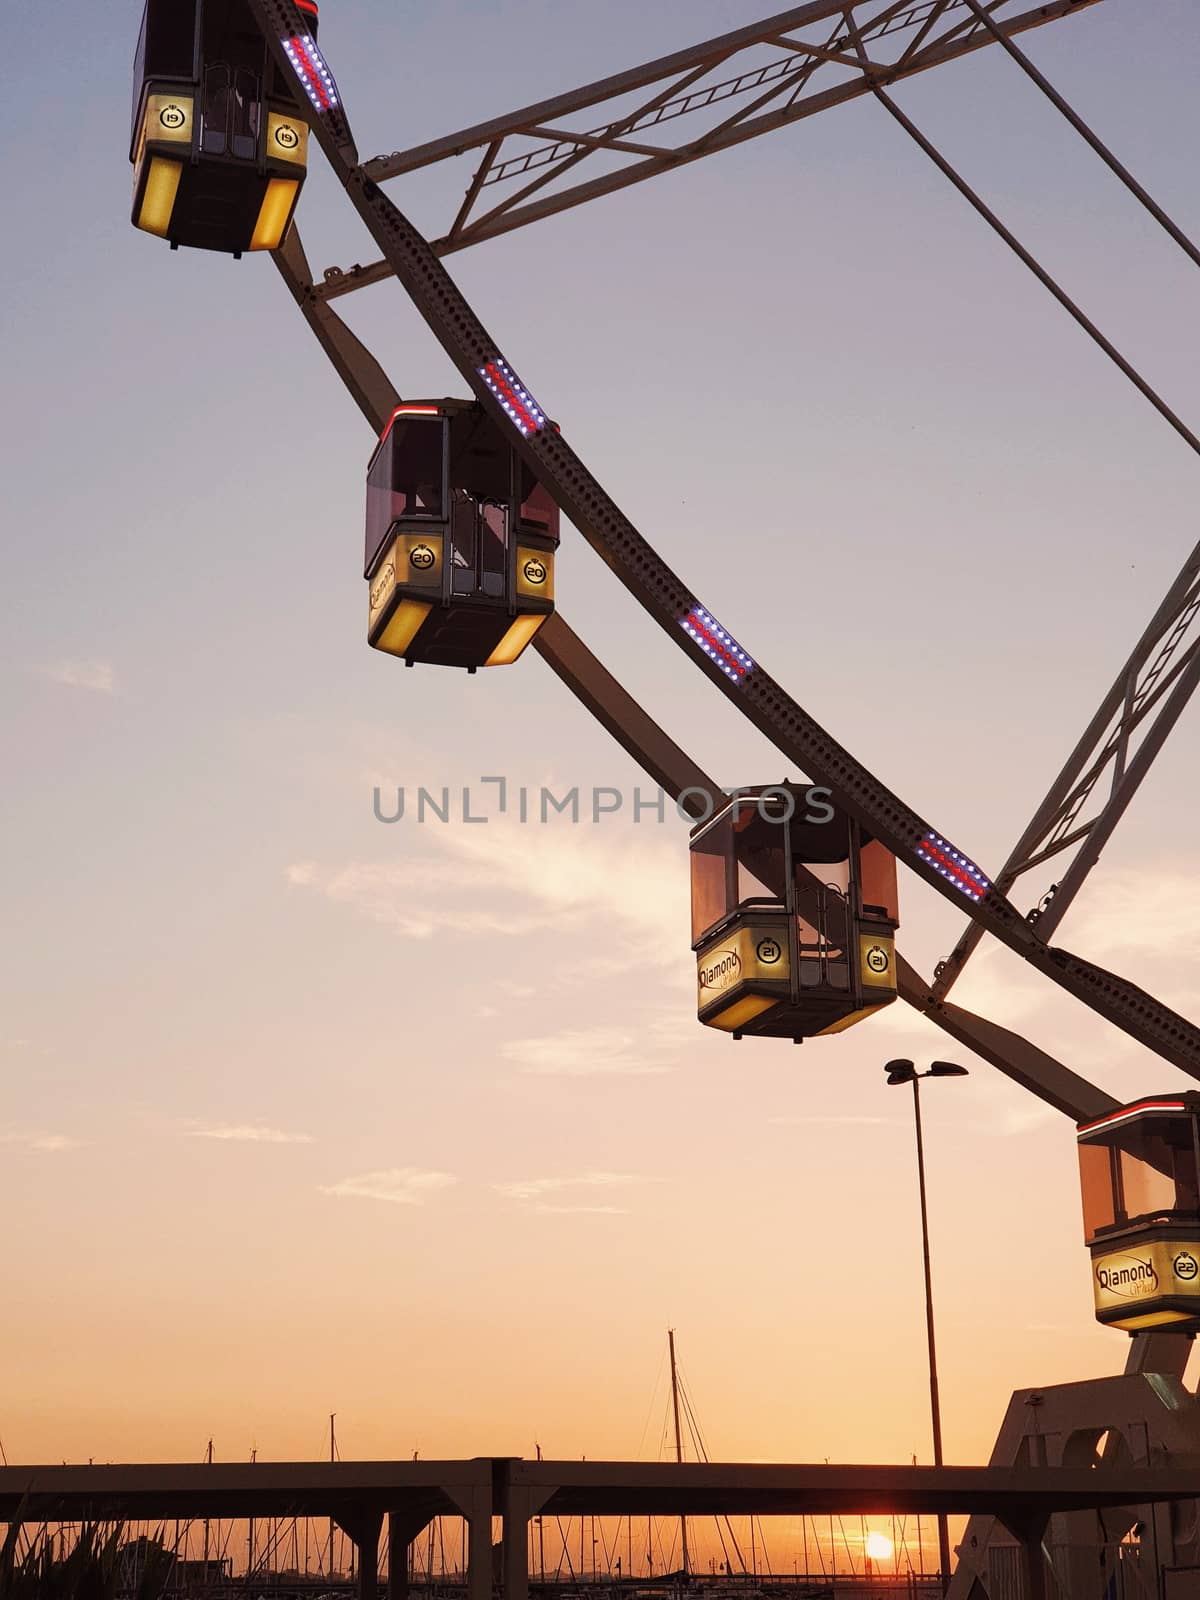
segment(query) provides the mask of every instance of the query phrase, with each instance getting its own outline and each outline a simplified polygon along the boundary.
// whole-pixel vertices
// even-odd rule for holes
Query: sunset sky
[[[175,1459],[318,1456],[334,1411],[343,1456],[659,1456],[669,1324],[713,1459],[928,1461],[930,1449],[911,1105],[880,1070],[896,1054],[963,1060],[971,1076],[928,1086],[925,1111],[947,1459],[984,1461],[1011,1389],[1119,1371],[1127,1342],[1093,1324],[1070,1125],[900,1006],[829,1042],[731,1042],[695,1023],[684,823],[628,814],[642,776],[536,657],[471,678],[369,652],[359,558],[368,431],[266,260],[177,252],[129,227],[128,79],[139,7],[16,3],[5,18],[15,76],[0,107],[5,204],[4,567],[0,686],[5,760],[0,1143],[6,1294],[0,1325],[0,1440],[10,1461]],[[1195,540],[1198,462],[874,105],[860,102],[450,260],[450,269],[541,402],[634,521],[748,649],[885,781],[990,870],[998,867]],[[902,86],[896,97],[1194,427],[1200,422],[1200,277],[997,50]],[[365,155],[412,145],[759,16],[734,0],[328,0],[321,30]],[[1186,4],[1107,1],[1026,38],[1028,51],[1187,230],[1200,230],[1194,127],[1200,27]],[[1196,1015],[1196,711],[1177,731],[1058,939]],[[723,784],[776,782],[785,762],[718,696],[568,527],[557,566],[561,611],[660,722]],[[1186,1081],[1001,950],[985,945],[958,994],[1123,1098]],[[611,785],[627,800],[601,823],[378,823],[371,792],[477,785],[485,773],[536,788]],[[341,303],[407,397],[461,393],[461,383],[394,283]],[[317,162],[299,216],[313,268],[374,259],[371,243]],[[903,874],[901,947],[927,973],[958,937],[955,909]],[[454,213],[470,171],[449,165],[390,186],[395,200],[431,231]],[[1018,887],[1022,910],[1048,888],[1051,873]]]

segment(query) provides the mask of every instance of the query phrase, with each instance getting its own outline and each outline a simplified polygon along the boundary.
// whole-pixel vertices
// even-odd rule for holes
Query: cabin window
[[[1101,1232],[1112,1229],[1116,1222],[1116,1153],[1110,1146],[1097,1143],[1079,1143],[1079,1158],[1085,1238],[1089,1243]]]
[[[366,507],[365,570],[370,570],[386,541],[393,523],[400,518],[441,519],[443,503],[443,453],[444,427],[441,417],[427,418],[398,418],[377,450],[368,469]]]
[[[504,595],[508,540],[507,536],[508,512],[506,507],[498,504],[485,504],[482,508],[482,519],[480,533],[480,588],[485,595],[501,599]]]
[[[1191,1116],[1148,1118],[1116,1128],[1104,1138],[1080,1142],[1079,1150],[1085,1233],[1089,1241],[1103,1232],[1145,1220],[1181,1214],[1189,1218],[1200,1215],[1200,1192]]]
[[[194,0],[174,0],[171,4],[151,4],[144,13],[135,57],[134,74],[135,85],[139,88],[142,77],[192,80],[194,71],[196,10]]]
[[[1134,1124],[1121,1136],[1119,1169],[1121,1208],[1127,1217],[1134,1218],[1181,1210],[1196,1211],[1198,1202],[1191,1118],[1181,1116],[1157,1122],[1149,1118],[1143,1125]]]
[[[228,142],[229,104],[231,89],[231,74],[227,65],[219,63],[206,68],[204,79],[202,109],[203,129],[201,137],[201,148],[205,154],[225,154]]]
[[[148,16],[148,9],[143,15],[135,52],[132,82],[133,98],[131,114],[131,141],[138,136],[138,120],[146,73],[145,68]]]
[[[845,955],[845,924],[850,913],[846,899],[850,878],[850,864],[848,860],[795,862],[793,868],[793,891],[798,912],[796,920],[799,962],[800,987],[828,986],[841,991],[850,987],[850,974]]]
[[[507,538],[507,507],[490,503],[481,504],[460,490],[455,490],[451,514],[452,588],[454,593],[466,595],[477,592],[493,598],[503,598],[505,589]]]
[[[896,859],[893,853],[876,839],[862,845],[860,856],[861,904],[863,915],[883,918],[893,923],[898,922],[898,896]]]
[[[456,594],[470,594],[476,589],[477,545],[477,508],[474,501],[459,491],[455,491],[451,514],[451,546],[452,592]]]
[[[764,816],[757,800],[751,796],[734,803],[737,868],[737,900],[739,904],[767,902],[774,907],[784,910],[787,876],[785,853],[787,826],[781,817]]]
[[[390,469],[391,517],[413,516],[440,518],[443,514],[443,424],[440,418],[430,419],[399,420],[393,426],[388,442],[391,447]]]
[[[731,817],[727,812],[699,837],[693,841],[691,850],[692,930],[693,941],[697,940],[722,920],[731,908],[729,902],[728,865],[732,856],[733,838]]]
[[[240,67],[234,72],[230,108],[230,147],[232,154],[240,159],[251,160],[256,156],[260,121],[261,89],[257,74]]]
[[[176,0],[171,4],[150,4],[144,11],[135,54],[133,74],[132,138],[136,138],[143,90],[146,80],[164,79],[192,81],[194,76],[196,11],[194,0]]]
[[[559,508],[549,493],[540,483],[523,461],[518,464],[520,483],[520,519],[522,523],[542,530],[555,537],[559,534]]]
[[[244,67],[235,68],[218,61],[205,70],[202,108],[203,128],[200,145],[204,153],[218,155],[228,153],[240,159],[252,160],[256,155],[260,113],[261,87],[256,73]]]

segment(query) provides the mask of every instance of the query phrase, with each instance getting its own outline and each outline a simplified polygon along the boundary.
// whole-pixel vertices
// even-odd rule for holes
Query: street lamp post
[[[913,1093],[925,1291],[931,1423],[935,1467],[943,1466],[941,1421],[936,1349],[922,1127],[920,1105],[919,1080],[928,1077],[967,1076],[967,1069],[954,1063],[934,1061],[925,1073],[918,1072],[911,1060],[898,1059],[886,1063],[887,1083],[893,1086],[911,1082]],[[948,1587],[950,1570],[950,1552],[947,1516],[940,1510],[937,1515],[940,1577],[944,1595]]]

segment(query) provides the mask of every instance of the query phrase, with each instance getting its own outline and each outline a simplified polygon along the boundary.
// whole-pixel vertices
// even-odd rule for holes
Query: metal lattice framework
[[[898,82],[986,47],[993,36],[964,0],[929,0],[847,5],[814,0],[753,24],[446,137],[363,163],[363,175],[378,183],[469,153],[477,160],[465,197],[444,233],[430,242],[439,257],[536,222],[872,92],[875,84]],[[330,299],[392,275],[393,267],[385,258],[365,267],[329,270],[315,294]],[[1004,38],[1082,10],[1100,0],[1055,0],[997,23]],[[677,142],[650,144],[644,136],[678,121],[682,124]],[[566,126],[586,112],[587,127]],[[800,29],[820,34],[819,40],[797,36]],[[854,40],[871,53],[860,58]]]
[[[1026,65],[1011,36],[1087,8],[1100,0],[1059,0],[1007,17],[1005,0],[925,0],[921,4],[813,2],[576,91],[402,153],[360,162],[342,100],[323,112],[304,108],[314,134],[381,253],[381,261],[314,280],[295,226],[275,258],[283,277],[339,376],[377,433],[401,398],[385,371],[329,304],[337,296],[390,276],[396,277],[477,399],[503,427],[508,421],[485,375],[506,358],[441,264],[442,257],[867,93],[898,114],[884,87],[997,42]],[[898,957],[899,994],[959,1042],[1075,1121],[1097,1116],[1118,1102],[1016,1032],[949,1002],[946,994],[985,932],[1126,1034],[1200,1079],[1200,1029],[1127,980],[1048,942],[1192,694],[1200,671],[1200,546],[1191,556],[995,881],[833,739],[751,655],[721,633],[746,665],[732,673],[707,649],[693,624],[699,600],[632,525],[560,432],[548,428],[513,437],[515,446],[583,536],[656,622],[774,746],[895,852],[897,859],[968,914],[969,927],[931,985]],[[654,780],[696,814],[723,792],[630,696],[557,613],[541,629],[534,646],[569,689]],[[384,181],[469,151],[478,156],[467,194],[443,236],[428,242],[380,187]],[[248,0],[270,46],[286,70],[285,40],[305,30],[294,0]],[[1066,866],[1039,908],[1024,916],[1008,896],[1017,879],[1061,856]],[[1185,438],[1194,438],[1001,227],[1001,232]],[[689,118],[688,138],[674,145],[646,143],[650,132]],[[932,149],[928,149],[978,209],[999,224]],[[1186,1340],[1156,1335],[1154,1351],[1183,1351]],[[1150,1339],[1139,1338],[1133,1363],[1144,1361]],[[586,128],[564,125],[586,113]],[[596,174],[580,181],[585,161]]]

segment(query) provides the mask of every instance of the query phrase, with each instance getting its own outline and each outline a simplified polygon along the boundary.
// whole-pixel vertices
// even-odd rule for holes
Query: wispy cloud
[[[1039,1129],[1062,1125],[1062,1114],[1044,1102],[1020,1091],[1005,1080],[981,1073],[974,1076],[972,1090],[976,1112],[983,1113],[973,1125],[974,1131],[985,1137],[1002,1138],[1027,1135]]]
[[[1102,962],[1116,957],[1151,956],[1157,960],[1192,964],[1200,954],[1200,925],[1187,895],[1180,892],[1180,884],[1189,881],[1189,862],[1183,861],[1168,869],[1135,871],[1098,869],[1095,882],[1087,885],[1063,925],[1063,938],[1068,947]]]
[[[457,1176],[446,1172],[405,1167],[380,1170],[346,1178],[333,1185],[320,1186],[321,1192],[332,1196],[374,1199],[401,1205],[422,1206],[428,1197],[457,1183]]]
[[[503,931],[503,917],[469,906],[471,881],[469,869],[457,870],[437,852],[434,859],[393,862],[353,862],[332,871],[311,860],[295,862],[286,868],[286,881],[294,888],[315,891],[336,904],[342,905],[406,938],[428,939],[439,929],[463,933]],[[456,891],[465,904],[454,910]],[[528,924],[510,931],[530,931]]]
[[[769,1125],[787,1127],[803,1127],[817,1125],[850,1126],[884,1126],[893,1127],[902,1125],[901,1119],[870,1115],[842,1114],[814,1115],[790,1114],[769,1118]]]
[[[687,875],[680,868],[678,841],[649,828],[621,833],[621,871],[613,872],[613,833],[581,824],[521,825],[499,820],[481,827],[413,828],[421,851],[401,860],[355,861],[331,868],[313,860],[297,860],[286,869],[286,881],[296,889],[318,894],[410,938],[425,939],[440,933],[519,936],[545,931],[564,934],[603,925],[610,933],[602,951],[593,951],[570,968],[570,977],[583,982],[648,966],[671,970],[680,964],[679,929],[687,927]],[[536,871],[529,870],[531,836],[536,832]]]
[[[83,1141],[73,1137],[60,1134],[44,1134],[9,1132],[0,1133],[0,1144],[19,1145],[32,1150],[50,1153],[58,1153],[82,1147]]]
[[[635,1036],[620,1029],[598,1027],[590,1030],[566,1030],[552,1035],[509,1041],[500,1048],[502,1058],[515,1064],[522,1074],[566,1077],[662,1075],[672,1069],[660,1059],[654,1059],[653,1046],[639,1048]]]
[[[999,946],[988,946],[976,952],[951,996],[952,1001],[1008,1027],[1020,1028],[1029,1022],[1054,999],[1054,988],[1010,951]],[[888,1013],[907,1011],[910,1018],[925,1028],[934,1025],[913,1009],[896,1005]]]
[[[613,1204],[550,1200],[545,1196],[558,1196],[574,1190],[602,1190],[640,1185],[656,1181],[641,1175],[600,1171],[595,1171],[576,1175],[533,1178],[494,1184],[496,1191],[520,1204],[523,1209],[543,1214],[566,1215],[588,1214],[595,1215],[630,1215],[629,1208]]]
[[[1046,1323],[1028,1323],[1024,1325],[1025,1331],[1035,1333],[1077,1338],[1090,1336],[1091,1329],[1089,1324],[1082,1322],[1078,1325],[1070,1325]]]
[[[899,1000],[888,1007],[886,1014],[886,1027],[890,1037],[904,1039],[904,1048],[915,1054],[919,1048],[924,1048],[936,1055],[939,1049],[944,1052],[946,1036],[930,1019],[911,1005]],[[961,997],[956,993],[953,998],[957,1000]],[[973,1009],[984,1009],[981,1004]]]
[[[573,1188],[606,1188],[642,1184],[654,1180],[635,1174],[595,1171],[577,1175],[544,1177],[498,1183],[493,1186],[498,1192],[516,1200],[527,1201],[539,1199],[545,1195]]]
[[[227,1141],[278,1144],[307,1144],[313,1142],[313,1136],[254,1124],[229,1124],[188,1130],[188,1136],[193,1137]]]
[[[589,1214],[594,1215],[631,1215],[628,1208],[612,1206],[591,1206],[585,1205],[571,1206],[539,1204],[530,1209],[542,1214],[569,1215]]]
[[[110,695],[116,693],[117,685],[115,670],[111,663],[99,660],[61,660],[38,666],[35,670],[51,681],[62,685]]]

